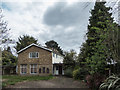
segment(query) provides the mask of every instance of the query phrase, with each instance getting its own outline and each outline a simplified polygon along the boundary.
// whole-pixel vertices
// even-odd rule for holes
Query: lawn
[[[3,75],[2,78],[3,82],[2,80],[2,87],[6,87],[8,85],[13,85],[18,82],[26,81],[30,81],[43,80],[48,80],[53,78],[53,76],[49,75],[51,76],[26,76],[12,75]]]

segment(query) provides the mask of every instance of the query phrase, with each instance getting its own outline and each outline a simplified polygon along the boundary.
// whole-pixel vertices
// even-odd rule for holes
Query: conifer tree
[[[107,47],[108,43],[106,42],[108,39],[108,34],[109,36],[108,32],[111,30],[110,27],[113,27],[113,18],[111,17],[112,13],[109,13],[110,7],[106,7],[105,4],[107,2],[96,2],[94,8],[91,12],[91,16],[89,20],[88,30],[87,34],[87,38],[86,42],[87,46],[87,57],[85,59],[87,63],[86,63],[88,67],[91,74],[93,74],[97,72],[102,73],[104,72],[104,68],[106,67],[108,59],[108,53],[110,49]]]
[[[18,39],[18,42],[16,42],[16,46],[15,47],[16,51],[18,51],[33,43],[35,44],[39,44],[37,42],[39,41],[37,40],[33,37],[28,35],[22,35],[24,36],[20,36]]]

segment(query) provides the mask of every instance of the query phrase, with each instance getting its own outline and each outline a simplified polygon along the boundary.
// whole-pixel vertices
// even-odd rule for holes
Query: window
[[[39,57],[39,53],[37,52],[30,52],[29,54],[29,58],[38,58]]]
[[[43,67],[43,73],[45,73],[45,67]]]
[[[47,68],[47,73],[49,73],[49,68]]]
[[[27,72],[27,64],[23,64],[20,66],[21,70],[21,74],[26,74]]]
[[[31,64],[31,74],[33,74],[37,73],[37,64]]]
[[[41,73],[41,68],[39,68],[39,73]]]

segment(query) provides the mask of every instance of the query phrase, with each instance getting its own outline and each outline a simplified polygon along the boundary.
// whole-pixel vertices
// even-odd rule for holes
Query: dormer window
[[[37,52],[30,52],[29,54],[29,58],[39,58],[39,53]]]

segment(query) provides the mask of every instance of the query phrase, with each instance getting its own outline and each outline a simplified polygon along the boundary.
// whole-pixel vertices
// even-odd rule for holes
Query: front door
[[[62,75],[62,65],[59,65],[59,75]]]

